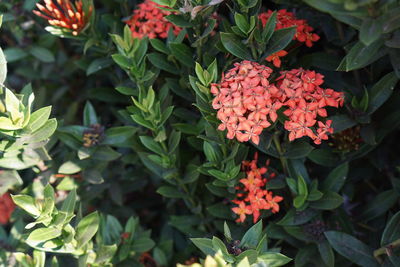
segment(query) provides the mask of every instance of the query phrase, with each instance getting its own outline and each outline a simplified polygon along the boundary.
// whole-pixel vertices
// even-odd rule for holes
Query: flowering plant
[[[226,0],[143,0],[139,1],[43,0],[1,0],[0,63],[0,266],[193,266],[297,266],[397,266],[400,261],[399,162],[397,137],[400,124],[398,81],[400,77],[399,1],[309,0],[296,1]]]

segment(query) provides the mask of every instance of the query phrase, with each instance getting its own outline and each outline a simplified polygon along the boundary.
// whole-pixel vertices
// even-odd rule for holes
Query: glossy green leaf
[[[348,234],[340,232],[334,231],[325,232],[325,236],[332,247],[340,254],[352,262],[357,264],[361,266],[375,267],[380,266],[379,265],[373,256],[373,250],[362,242],[354,237]]]
[[[220,33],[221,39],[221,41],[224,47],[232,54],[237,57],[241,59],[248,60],[250,60],[252,57],[249,51],[246,47],[246,46],[235,34],[229,33]]]
[[[82,247],[88,242],[89,242],[96,233],[98,229],[100,220],[99,216],[97,212],[94,212],[84,217],[78,224],[76,230],[76,234],[75,238],[78,244],[78,247]]]
[[[267,45],[266,51],[263,55],[262,57],[265,58],[272,54],[284,49],[285,49],[288,44],[292,41],[294,36],[296,32],[296,27],[288,27],[290,28],[285,28],[275,31],[272,36]]]

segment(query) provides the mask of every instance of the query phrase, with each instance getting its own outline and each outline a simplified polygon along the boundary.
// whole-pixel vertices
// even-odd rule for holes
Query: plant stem
[[[279,136],[279,132],[276,132],[273,136],[273,141],[277,151],[279,155],[279,158],[281,162],[282,167],[285,174],[287,176],[289,175],[289,171],[287,159],[283,156],[283,152],[284,153],[280,143]]]
[[[376,250],[375,250],[373,254],[377,261],[382,264],[383,262],[381,258],[380,259],[380,255],[385,254],[389,255],[390,256],[392,252],[393,248],[399,247],[400,245],[400,239],[398,239],[394,241],[385,246],[382,247]]]

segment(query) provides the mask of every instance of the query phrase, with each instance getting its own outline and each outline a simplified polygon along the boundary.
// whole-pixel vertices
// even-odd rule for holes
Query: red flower
[[[294,37],[297,41],[305,43],[309,47],[313,46],[313,42],[317,42],[320,38],[317,34],[313,33],[312,34],[313,28],[309,26],[305,20],[300,20],[295,17],[294,13],[290,12],[289,13],[286,9],[282,9],[277,11],[277,21],[276,25],[275,30],[296,26],[296,33]],[[264,27],[273,12],[272,10],[268,10],[268,11],[260,14],[259,17],[263,24]]]
[[[264,129],[268,128],[278,118],[277,111],[283,107],[287,109],[282,113],[289,118],[284,124],[285,129],[289,131],[289,141],[307,136],[314,140],[315,144],[319,144],[328,138],[327,133],[334,132],[329,123],[323,124],[323,118],[328,116],[326,106],[337,107],[342,106],[344,101],[344,94],[330,89],[324,89],[319,86],[323,84],[324,76],[314,71],[305,70],[301,68],[288,71],[282,71],[275,84],[271,84],[268,78],[272,72],[270,68],[251,61],[242,61],[223,75],[220,84],[211,84],[211,92],[215,97],[212,102],[213,109],[218,110],[217,117],[221,122],[218,129],[222,131],[227,130],[227,138],[231,139],[236,138],[240,142],[246,142],[251,140],[254,144],[259,144],[259,137]]]
[[[272,54],[266,58],[266,61],[271,62],[272,60],[273,65],[278,68],[281,66],[281,62],[280,57],[286,56],[288,54],[285,50],[281,50],[277,52]]]
[[[244,222],[246,218],[246,215],[248,215],[252,213],[252,212],[249,206],[246,206],[244,202],[243,201],[238,204],[240,206],[232,208],[232,210],[235,214],[239,215],[239,219],[238,217],[237,222]]]
[[[267,166],[259,168],[257,165],[258,155],[256,152],[252,161],[243,161],[242,168],[246,173],[246,178],[240,180],[241,185],[236,187],[237,191],[236,198],[231,202],[238,205],[238,207],[231,208],[233,212],[240,216],[237,220],[237,222],[244,222],[246,218],[246,215],[253,215],[253,222],[256,223],[260,216],[260,210],[270,210],[274,213],[279,211],[279,206],[277,203],[283,200],[283,198],[279,196],[272,196],[272,192],[263,189],[269,179],[275,178],[275,173],[269,173],[268,175],[268,179],[263,177],[268,173],[268,168],[269,161],[265,162]]]
[[[145,0],[142,4],[137,5],[137,9],[133,11],[132,17],[126,22],[130,27],[132,34],[133,38],[143,38],[147,36],[149,38],[167,38],[169,30],[172,29],[174,34],[177,35],[182,30],[164,18],[168,15],[172,13],[171,12],[158,8],[163,7],[155,3],[150,0]]]
[[[15,205],[11,198],[9,193],[8,192],[0,196],[0,224],[7,224],[15,208]]]
[[[90,6],[87,13],[84,12],[82,0],[76,0],[73,5],[70,0],[56,0],[56,4],[54,0],[44,0],[44,6],[38,3],[36,5],[40,11],[34,10],[33,13],[47,20],[50,25],[62,28],[65,30],[69,31],[75,36],[84,30],[88,23],[91,16],[93,7]]]

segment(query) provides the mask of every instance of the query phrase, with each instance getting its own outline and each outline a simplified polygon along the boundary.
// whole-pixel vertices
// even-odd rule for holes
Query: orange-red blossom
[[[253,222],[255,223],[259,219],[261,210],[269,210],[273,213],[279,212],[279,203],[284,199],[279,196],[273,196],[272,192],[264,189],[265,186],[269,179],[275,178],[275,173],[270,173],[267,178],[263,177],[267,175],[269,162],[267,160],[266,167],[257,168],[258,155],[256,152],[252,161],[244,161],[241,166],[246,173],[246,178],[240,180],[241,185],[236,188],[236,189],[240,190],[236,198],[232,202],[239,206],[232,208],[232,211],[239,216],[236,222],[244,222],[246,218],[246,215],[253,215]]]
[[[37,8],[41,11],[34,10],[33,13],[47,20],[50,25],[62,28],[71,31],[72,35],[76,36],[83,30],[84,30],[89,21],[93,8],[94,7],[90,6],[87,13],[83,10],[83,5],[82,0],[76,0],[73,5],[70,0],[44,0],[44,5],[37,3]]]
[[[290,71],[283,71],[275,84],[268,80],[272,72],[270,68],[252,61],[243,61],[235,64],[233,68],[223,75],[220,84],[211,84],[211,92],[215,97],[212,103],[213,108],[218,110],[217,117],[221,122],[218,129],[222,131],[227,129],[227,138],[231,139],[235,138],[242,143],[251,140],[254,144],[259,144],[259,137],[263,130],[276,121],[278,117],[277,111],[283,107],[287,109],[283,113],[289,118],[284,124],[285,129],[290,131],[289,141],[306,136],[310,137],[317,145],[328,138],[327,133],[333,133],[330,120],[323,122],[320,118],[327,117],[326,106],[338,107],[343,104],[343,93],[328,89],[324,89],[319,86],[323,83],[323,75],[304,69],[294,69]]]
[[[167,38],[169,30],[172,29],[174,34],[178,35],[182,28],[175,26],[164,17],[171,14],[171,12],[158,8],[163,7],[155,3],[150,0],[145,0],[144,2],[138,5],[130,19],[125,22],[130,26],[133,38],[142,38],[146,37],[151,38]]]
[[[294,13],[290,12],[289,13],[286,9],[282,9],[277,11],[276,21],[276,25],[275,30],[291,27],[296,27],[296,33],[294,39],[300,42],[305,43],[307,47],[312,47],[313,43],[319,40],[321,38],[317,34],[313,33],[313,28],[307,24],[306,20],[298,19],[295,17]],[[272,10],[267,10],[269,11],[259,14],[259,18],[262,22],[264,27],[273,12]]]
[[[0,197],[0,224],[7,224],[15,208],[15,205],[11,198],[9,193],[7,192],[1,196]]]

